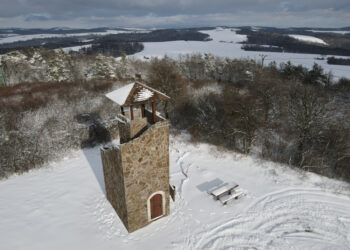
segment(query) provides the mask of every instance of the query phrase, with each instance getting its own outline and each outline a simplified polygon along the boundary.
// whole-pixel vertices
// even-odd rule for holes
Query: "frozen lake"
[[[241,49],[241,44],[238,43],[246,40],[246,36],[237,34],[235,29],[224,29],[218,28],[214,30],[203,30],[201,32],[209,35],[212,41],[182,41],[160,42],[150,42],[144,43],[144,50],[131,56],[142,59],[149,57],[162,57],[165,55],[175,59],[181,54],[198,53],[209,53],[219,57],[240,58],[249,58],[260,61],[262,54],[267,56],[265,59],[266,65],[272,61],[276,61],[277,64],[290,61],[294,64],[298,65],[300,64],[306,67],[311,68],[315,62],[323,67],[327,72],[331,71],[335,77],[335,79],[342,77],[350,78],[350,66],[328,65],[326,60],[315,60],[320,55],[314,54],[282,53],[278,52],[263,52],[245,51]]]

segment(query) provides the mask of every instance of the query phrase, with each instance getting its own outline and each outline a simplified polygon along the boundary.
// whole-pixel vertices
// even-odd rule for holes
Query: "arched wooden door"
[[[163,214],[162,207],[162,195],[160,194],[156,194],[150,199],[151,215],[151,219],[157,218]]]

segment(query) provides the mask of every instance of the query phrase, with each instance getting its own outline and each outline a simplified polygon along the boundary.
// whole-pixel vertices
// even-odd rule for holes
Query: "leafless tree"
[[[292,160],[292,163],[300,167],[304,166],[307,155],[312,153],[313,148],[313,141],[318,139],[318,133],[320,130],[325,113],[325,101],[320,97],[321,93],[315,88],[309,86],[299,85],[295,85],[290,91],[288,107],[290,124],[293,129],[296,136],[296,149],[295,154]]]
[[[165,57],[162,59],[154,58],[151,63],[150,69],[149,76],[148,80],[150,85],[171,97],[170,101],[163,102],[163,108],[166,118],[168,118],[170,110],[174,107],[175,103],[181,99],[181,95],[183,95],[185,91],[184,81],[178,72],[174,62],[169,57]]]

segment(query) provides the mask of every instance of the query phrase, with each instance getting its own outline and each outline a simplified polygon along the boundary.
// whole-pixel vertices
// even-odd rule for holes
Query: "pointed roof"
[[[121,106],[128,106],[133,105],[144,104],[152,102],[157,102],[163,100],[167,100],[171,98],[168,96],[146,85],[139,82],[135,82],[127,85],[123,87],[106,94],[106,97],[115,102]]]

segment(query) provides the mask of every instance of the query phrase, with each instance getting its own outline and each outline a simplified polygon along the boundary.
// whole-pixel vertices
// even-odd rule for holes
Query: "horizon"
[[[138,29],[142,30],[163,29],[192,29],[215,28],[240,28],[249,27],[266,28],[289,29],[318,29],[323,30],[328,29],[337,30],[346,29],[350,29],[350,24],[347,26],[332,27],[320,26],[317,27],[313,26],[289,26],[291,27],[276,26],[251,25],[232,26],[225,24],[227,25],[215,25],[209,26],[211,25],[197,26],[182,26],[152,27],[148,27],[141,28],[143,27],[113,26],[107,26],[85,27],[77,28],[66,26],[58,26],[44,27],[46,28],[40,27],[31,27],[27,28],[19,27],[0,27],[0,30],[13,29],[21,29],[25,30],[36,29],[48,30],[52,29],[61,30],[77,30],[82,29],[80,30],[103,29],[133,29],[138,30]]]
[[[102,0],[98,2],[87,0],[76,0],[72,1],[62,0],[58,2],[47,0],[4,0],[0,13],[0,28],[14,27],[19,28],[44,28],[59,27],[82,28],[109,27],[166,28],[221,26],[260,26],[286,28],[291,26],[296,27],[309,27],[318,28],[323,27],[334,28],[350,26],[350,3],[346,0],[335,0],[331,2],[324,0],[311,0],[306,2],[301,0],[290,1],[280,0],[221,0],[214,2],[207,0],[182,0],[175,2],[164,0],[131,0],[127,2],[119,0]]]

